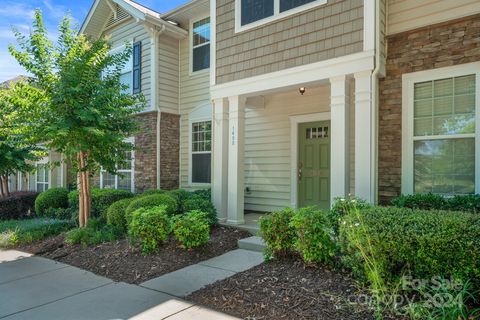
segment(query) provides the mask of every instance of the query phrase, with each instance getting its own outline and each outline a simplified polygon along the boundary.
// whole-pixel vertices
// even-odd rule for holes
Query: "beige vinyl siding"
[[[249,108],[247,102],[246,116],[245,139],[245,187],[249,187],[250,193],[245,193],[245,210],[270,211],[291,206],[291,131],[290,116],[330,111],[330,86],[316,88],[308,88],[306,95],[300,96],[297,90],[265,96],[265,108]],[[354,146],[351,150],[351,167],[354,163]],[[354,127],[351,127],[351,140],[353,144]],[[355,123],[353,114],[350,122]],[[351,110],[354,111],[353,100]]]
[[[388,0],[388,34],[394,34],[421,27],[434,24],[475,14],[480,12],[480,5],[479,0],[394,0]]]
[[[151,97],[151,81],[150,72],[151,68],[150,39],[148,34],[142,25],[136,23],[133,19],[129,18],[124,22],[112,28],[105,31],[105,33],[111,37],[112,48],[114,48],[125,44],[126,42],[133,43],[141,41],[142,44],[141,49],[142,54],[141,61],[142,68],[141,81],[141,91],[145,97],[147,102],[145,111],[151,111],[151,105],[150,101]]]
[[[380,60],[383,66],[385,66],[386,56],[386,31],[387,25],[386,27],[387,20],[386,22],[387,16],[387,0],[380,0]]]
[[[190,188],[188,175],[190,163],[189,148],[189,114],[196,108],[210,104],[209,79],[209,69],[190,74],[190,52],[189,37],[180,41],[180,60],[179,109],[181,117],[180,120],[180,184],[181,188]]]
[[[160,111],[177,114],[179,113],[179,109],[178,105],[179,101],[179,41],[165,36],[160,36],[159,41],[159,55],[158,59],[159,63],[158,76],[158,84],[159,88],[158,92],[159,96],[158,100]]]
[[[277,71],[363,51],[363,17],[364,9],[362,0],[328,0],[327,4],[319,6],[279,20],[239,33],[235,33],[235,0],[223,0],[217,1],[216,76],[216,83],[219,84]]]

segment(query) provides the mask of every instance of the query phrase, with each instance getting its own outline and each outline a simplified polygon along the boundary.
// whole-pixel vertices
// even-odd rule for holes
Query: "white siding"
[[[141,41],[142,45],[141,47],[142,55],[141,62],[142,66],[141,85],[141,91],[145,97],[147,102],[145,111],[151,111],[150,94],[151,96],[151,79],[150,75],[151,65],[151,57],[150,38],[143,26],[137,23],[132,19],[128,19],[128,20],[110,29],[107,29],[105,33],[111,37],[112,48],[114,48],[125,44],[126,42],[133,43]]]
[[[245,210],[270,211],[291,206],[291,155],[290,116],[330,111],[330,86],[315,88],[307,88],[307,93],[301,97],[296,90],[265,96],[265,108],[247,108],[246,112],[245,145],[245,187],[250,187],[250,193],[245,195]],[[352,125],[351,132],[351,167],[353,167],[354,155],[354,129]],[[352,114],[350,123],[354,124],[354,118]],[[354,174],[352,170],[352,184],[354,184]],[[352,101],[351,109],[353,112],[354,108]]]
[[[189,113],[198,107],[204,106],[211,103],[210,99],[209,84],[209,70],[204,70],[196,73],[190,74],[190,50],[189,39],[188,37],[180,42],[180,83],[179,108],[181,117],[180,122],[180,184],[181,188],[190,188],[188,174],[190,165],[189,160]]]
[[[179,41],[165,36],[160,36],[159,41],[159,55],[158,59],[159,63],[158,76],[158,85],[159,89],[158,92],[159,96],[158,100],[160,111],[177,114],[179,113],[179,109],[178,105],[179,101]]]
[[[442,22],[475,14],[480,12],[480,5],[479,0],[393,0],[389,0],[388,5],[388,34],[393,34],[433,24]]]

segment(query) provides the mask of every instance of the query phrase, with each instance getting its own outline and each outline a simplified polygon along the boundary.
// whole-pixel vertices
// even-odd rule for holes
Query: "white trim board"
[[[298,204],[298,178],[297,174],[298,152],[298,130],[299,124],[304,123],[322,121],[331,121],[331,112],[321,112],[319,113],[304,114],[298,115],[294,115],[290,116],[290,140],[291,150],[290,154],[291,170],[291,204],[292,208],[297,208]]]
[[[477,151],[480,150],[480,62],[474,62],[460,65],[423,71],[416,72],[403,75],[402,80],[402,141],[401,184],[401,190],[402,194],[412,194],[414,191],[414,166],[413,159],[414,155],[413,148],[414,137],[413,116],[413,92],[415,83],[455,77],[471,74],[476,74],[476,98],[475,117],[476,125],[475,144],[476,152],[475,157],[475,192],[480,193],[480,153]]]
[[[210,90],[212,99],[218,99],[231,96],[246,95],[256,95],[277,90],[288,87],[292,87],[319,81],[328,81],[332,77],[372,70],[374,69],[374,50],[362,52],[305,65],[243,79],[212,86]]]

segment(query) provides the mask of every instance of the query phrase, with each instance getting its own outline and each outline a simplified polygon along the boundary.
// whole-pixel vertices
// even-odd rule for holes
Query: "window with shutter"
[[[137,94],[141,92],[141,42],[136,42],[133,46],[133,94]]]

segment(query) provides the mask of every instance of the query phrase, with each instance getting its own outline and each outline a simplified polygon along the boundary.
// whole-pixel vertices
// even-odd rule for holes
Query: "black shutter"
[[[133,46],[133,94],[136,94],[140,93],[141,89],[141,42],[135,42]]]

